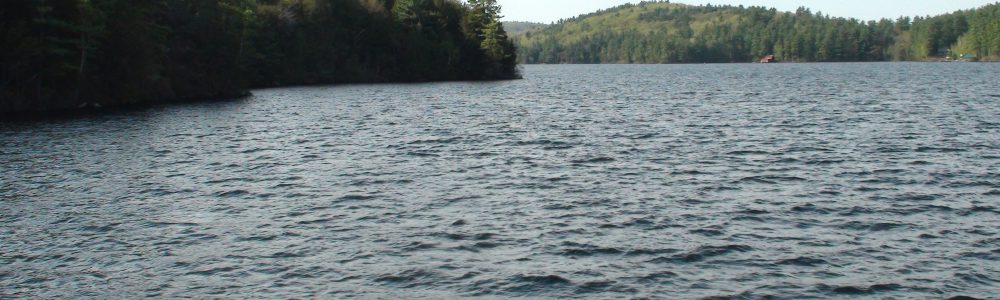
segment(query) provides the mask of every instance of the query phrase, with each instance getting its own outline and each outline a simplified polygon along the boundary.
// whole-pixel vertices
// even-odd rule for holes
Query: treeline
[[[515,35],[529,31],[538,29],[543,28],[547,26],[547,24],[541,23],[532,22],[512,21],[504,21],[503,25],[509,35]]]
[[[499,20],[499,7],[494,0],[473,0],[463,3],[456,0],[24,0],[4,0],[0,7],[0,112],[52,109],[185,99],[234,97],[245,94],[248,88],[283,85],[364,82],[503,79],[517,77],[515,49]]]
[[[637,4],[628,4],[559,22],[545,28],[514,36],[519,49],[518,55],[523,63],[691,63],[714,62],[752,62],[772,53],[780,61],[858,61],[923,60],[934,57],[961,57],[989,60],[1000,60],[1000,4],[933,17],[902,18],[863,22],[856,19],[833,17],[801,7],[796,12],[780,12],[772,8],[756,7],[671,4],[667,1],[648,1]]]

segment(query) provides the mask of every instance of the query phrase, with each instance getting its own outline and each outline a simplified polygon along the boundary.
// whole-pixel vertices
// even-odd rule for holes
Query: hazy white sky
[[[883,17],[894,18],[901,16],[934,15],[964,9],[974,8],[995,2],[998,0],[672,0],[673,3],[697,4],[723,4],[773,7],[783,11],[792,11],[801,6],[809,8],[814,12],[820,11],[831,16],[850,17],[866,20],[876,20]],[[640,1],[616,0],[499,0],[506,21],[528,21],[548,23],[563,18],[567,18],[626,3],[636,3]]]

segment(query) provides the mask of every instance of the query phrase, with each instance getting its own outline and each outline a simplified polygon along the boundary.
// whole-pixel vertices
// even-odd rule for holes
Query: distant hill
[[[513,35],[519,47],[518,56],[522,63],[688,63],[715,62],[753,62],[772,53],[778,61],[873,61],[942,59],[946,56],[958,57],[965,53],[983,60],[998,60],[1000,56],[1000,3],[933,17],[921,17],[863,22],[857,19],[835,18],[802,8],[794,12],[781,12],[771,8],[735,6],[695,6],[658,1],[648,1],[637,4],[627,4],[566,20],[537,30]]]
[[[529,31],[537,29],[544,28],[548,26],[548,24],[531,22],[510,21],[502,22],[505,30],[508,34],[513,35],[520,34]]]

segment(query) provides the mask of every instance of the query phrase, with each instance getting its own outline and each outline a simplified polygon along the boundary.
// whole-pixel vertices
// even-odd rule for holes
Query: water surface
[[[526,66],[525,81],[307,87],[258,90],[253,97],[238,101],[167,106],[59,120],[0,123],[0,298],[139,297],[391,298],[518,297],[562,298],[837,297],[943,298],[961,295],[992,298],[1000,291],[1000,70],[992,64],[835,64],[606,66]]]

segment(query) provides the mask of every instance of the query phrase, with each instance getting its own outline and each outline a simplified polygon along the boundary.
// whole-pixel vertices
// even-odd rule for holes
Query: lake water
[[[944,298],[956,296],[996,297],[1000,291],[1000,69],[996,64],[858,63],[850,64],[525,66],[525,80],[503,82],[359,85],[265,89],[244,100],[164,106],[55,120],[0,122],[0,298],[178,298],[381,298],[530,297],[546,298],[853,297]]]

